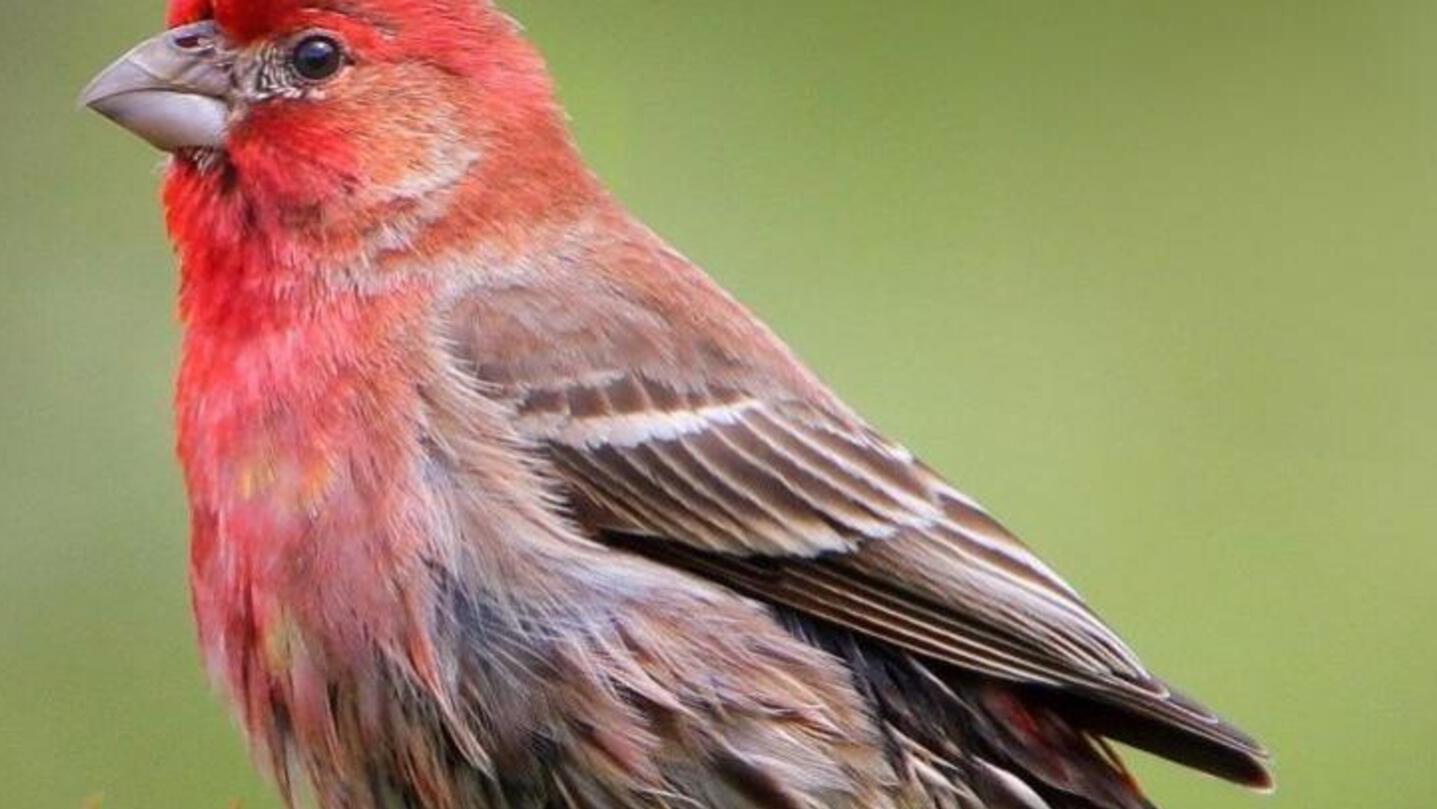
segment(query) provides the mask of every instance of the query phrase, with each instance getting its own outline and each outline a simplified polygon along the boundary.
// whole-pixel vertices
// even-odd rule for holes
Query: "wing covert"
[[[955,645],[956,663],[997,674],[1039,680],[1064,672],[1145,682],[1149,678],[1134,655],[1086,608],[1071,589],[976,503],[947,485],[908,453],[850,418],[797,401],[768,402],[728,388],[679,390],[632,373],[562,389],[530,389],[515,403],[521,432],[546,446],[565,479],[584,498],[586,517],[599,529],[657,542],[674,541],[702,551],[749,560],[743,576],[754,593],[774,598],[780,588],[789,604],[851,623],[880,605],[859,583],[874,579],[888,590],[882,609],[902,622],[890,626],[910,644]],[[1004,656],[988,642],[994,661],[970,647],[981,625],[1007,637]],[[1026,658],[1026,668],[996,663],[1003,656]]]
[[[453,345],[486,394],[509,407],[517,430],[547,459],[575,517],[598,538],[674,567],[682,568],[766,602],[812,616],[928,659],[1042,690],[1052,698],[1073,697],[1076,716],[1089,701],[1121,710],[1094,710],[1088,721],[1095,730],[1256,787],[1269,783],[1263,750],[1251,739],[1151,676],[1133,653],[1050,568],[975,502],[854,415],[769,330],[708,277],[650,232],[630,223],[599,220],[563,233],[543,260],[491,265],[456,282],[445,317]]]

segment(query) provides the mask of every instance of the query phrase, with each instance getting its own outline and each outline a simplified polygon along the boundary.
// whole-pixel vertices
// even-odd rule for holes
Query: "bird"
[[[422,809],[606,807],[1134,809],[1154,806],[1117,755],[1120,742],[1257,791],[1273,788],[1271,757],[1256,740],[1156,676],[1075,591],[984,508],[844,404],[765,324],[618,202],[579,156],[544,60],[511,16],[488,0],[171,0],[165,27],[94,78],[81,101],[167,153],[162,206],[179,265],[182,344],[175,401],[177,445],[190,512],[189,580],[202,660],[283,800],[334,809]]]

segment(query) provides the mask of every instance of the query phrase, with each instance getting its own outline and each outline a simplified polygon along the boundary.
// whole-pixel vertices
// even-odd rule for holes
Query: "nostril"
[[[184,50],[194,50],[210,46],[210,38],[196,33],[187,33],[174,38],[173,43],[178,48]]]

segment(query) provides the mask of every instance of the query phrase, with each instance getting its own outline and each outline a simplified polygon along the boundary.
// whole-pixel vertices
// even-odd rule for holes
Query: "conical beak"
[[[79,102],[114,121],[162,150],[171,151],[184,148],[222,146],[231,109],[227,100],[232,90],[231,59],[213,22],[207,21],[172,29],[142,43],[100,73],[84,91]]]

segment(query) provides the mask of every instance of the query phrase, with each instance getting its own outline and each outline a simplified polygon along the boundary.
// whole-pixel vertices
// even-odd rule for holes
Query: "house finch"
[[[177,398],[178,442],[192,514],[191,585],[203,657],[289,802],[305,780],[322,807],[1149,807],[1105,739],[1117,739],[1245,786],[1269,787],[1265,754],[1253,740],[1158,680],[1074,592],[979,506],[843,405],[765,326],[622,208],[583,165],[567,132],[542,60],[505,15],[481,0],[174,0],[168,31],[132,50],[87,89],[85,102],[172,154],[164,191],[167,222],[181,260],[184,343]]]

